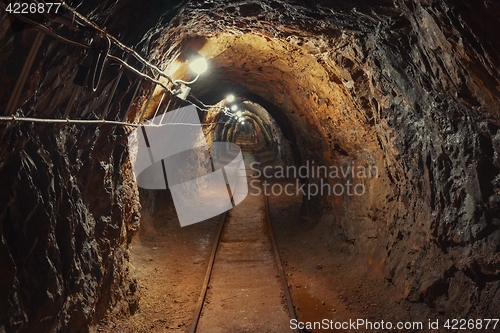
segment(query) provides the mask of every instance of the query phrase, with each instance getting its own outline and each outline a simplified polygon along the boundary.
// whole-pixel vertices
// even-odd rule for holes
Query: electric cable
[[[108,55],[108,58],[116,61],[120,63],[138,75],[145,78],[154,83],[160,86],[171,93],[171,94],[175,94],[175,92],[173,91],[167,86],[163,83],[142,72],[131,66],[123,60],[120,58],[112,55]]]
[[[94,61],[94,69],[92,74],[91,81],[92,90],[95,92],[97,89],[103,73],[105,63],[109,54],[111,42],[108,36],[104,36],[98,45],[98,51],[95,56]]]
[[[10,13],[10,14],[19,19],[27,23],[32,25],[42,31],[63,42],[85,49],[93,49],[90,45],[83,44],[69,39],[61,36],[58,34],[51,28],[32,20],[20,14]],[[148,75],[141,72],[118,57],[108,54],[108,58],[112,59],[119,62],[138,75],[147,79],[154,83],[159,85],[171,93],[175,93],[173,91],[161,82],[153,78]],[[1,6],[4,10],[6,6],[2,3],[0,3],[0,8]],[[145,64],[146,66],[151,67],[150,65]]]
[[[120,48],[124,51],[132,54],[135,58],[146,66],[158,72],[159,75],[164,77],[170,81],[174,86],[178,87],[174,79],[170,76],[166,74],[160,69],[145,59],[134,50],[131,48],[125,45],[113,36],[96,24],[81,14],[72,7],[67,4],[64,0],[61,1],[62,6],[73,13],[77,17],[101,33],[105,35]]]
[[[175,83],[179,82],[187,85],[196,82],[200,75],[201,74],[197,74],[197,76],[195,77],[196,78],[190,81],[186,81],[179,79],[174,81],[177,82]]]
[[[208,126],[224,122],[217,122],[196,124],[192,123],[177,123],[155,124],[149,121],[147,125],[143,124],[139,124],[117,121],[108,120],[102,119],[89,120],[83,119],[48,119],[40,118],[20,117],[12,116],[10,117],[0,116],[0,121],[11,122],[24,122],[39,123],[72,124],[105,124],[126,126],[137,127],[147,126],[154,127],[159,127],[167,125],[199,126]]]
[[[227,106],[207,105],[200,101],[196,96],[191,93],[187,96],[190,97],[195,101],[191,101],[185,100],[188,102],[196,106],[202,110],[203,111],[207,112],[211,112],[210,108],[211,109],[214,109],[222,111],[225,115],[230,116],[233,114],[229,112],[229,108]],[[195,104],[195,102],[201,104],[201,108],[200,106]]]
[[[121,49],[132,55],[144,65],[154,70],[167,79],[175,88],[181,88],[177,82],[187,84],[192,83],[198,79],[199,75],[193,80],[189,82],[181,80],[175,80],[171,77],[163,72],[157,67],[140,56],[137,52],[123,44],[119,40],[79,13],[73,8],[62,1],[61,5],[73,13],[74,17],[77,17],[98,31],[106,37],[108,43],[113,42]],[[108,58],[118,62],[136,74],[160,86],[174,96],[179,93],[179,89],[173,90],[163,83],[144,73],[135,68],[120,58],[109,53],[109,43],[105,49],[106,55],[100,54],[100,58],[104,57],[100,69],[100,73],[93,73],[99,76],[102,72],[104,60]],[[93,49],[90,45],[80,43],[61,36],[51,28],[23,16],[19,14],[11,13],[15,17],[37,28],[63,42],[85,49]],[[185,101],[203,112],[212,112],[216,110],[222,111],[225,115],[230,116],[229,110],[226,106],[207,105],[202,102],[190,92],[186,98]],[[100,120],[81,120],[53,119],[53,122],[62,123],[105,123],[135,126],[142,126],[139,124],[133,124],[124,122]],[[0,117],[0,121],[10,121],[15,120],[19,121],[48,122],[47,119],[31,118],[20,118],[14,116],[10,117]],[[1,8],[6,9],[5,4],[0,3]],[[95,90],[95,77],[92,83]],[[186,100],[189,97],[195,101]],[[204,125],[217,124],[215,123],[210,123]]]

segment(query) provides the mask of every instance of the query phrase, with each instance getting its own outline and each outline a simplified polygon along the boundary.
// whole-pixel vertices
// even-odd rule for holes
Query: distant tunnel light
[[[234,102],[235,98],[235,96],[231,94],[227,96],[226,95],[226,100],[229,104],[230,103]]]
[[[203,73],[207,70],[208,66],[207,62],[205,58],[200,56],[201,57],[198,57],[193,60],[191,60],[189,66],[192,71],[196,74],[199,75]]]

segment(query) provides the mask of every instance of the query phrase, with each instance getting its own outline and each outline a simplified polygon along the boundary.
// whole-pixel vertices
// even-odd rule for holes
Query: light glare
[[[226,97],[226,101],[230,103],[234,101],[235,100],[235,96],[231,94],[232,95],[229,95]]]
[[[200,57],[196,59],[191,61],[190,62],[189,66],[191,70],[195,73],[199,75],[203,73],[207,70],[208,66],[206,59],[202,57]]]
[[[231,108],[232,111],[236,111],[237,110],[237,106],[235,105],[234,104]]]

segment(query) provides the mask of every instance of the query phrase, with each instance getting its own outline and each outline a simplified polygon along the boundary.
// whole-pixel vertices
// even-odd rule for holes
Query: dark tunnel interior
[[[273,0],[151,0],[146,3],[128,0],[70,0],[61,2],[0,0],[0,295],[0,333],[97,332],[401,332],[498,331],[500,327],[500,81],[500,2],[493,0],[334,0],[291,1]],[[360,325],[343,327],[352,320]]]

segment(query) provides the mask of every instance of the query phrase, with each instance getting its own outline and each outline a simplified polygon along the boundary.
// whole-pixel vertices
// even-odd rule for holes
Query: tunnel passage
[[[182,63],[170,62],[191,46],[210,61],[210,74],[193,84],[191,90],[207,103],[214,103],[223,98],[225,87],[265,107],[280,127],[290,146],[295,164],[302,165],[313,161],[318,165],[355,168],[376,166],[379,171],[376,178],[357,180],[366,186],[367,195],[315,198],[313,212],[333,211],[332,228],[338,228],[339,238],[352,245],[361,269],[373,272],[396,286],[396,298],[422,302],[446,314],[476,311],[473,299],[481,294],[488,299],[498,284],[497,213],[488,202],[496,201],[494,176],[499,170],[492,152],[497,131],[498,92],[491,89],[499,83],[494,79],[499,58],[495,55],[479,66],[466,65],[468,58],[483,59],[490,48],[477,46],[475,38],[465,45],[458,22],[464,22],[479,35],[492,37],[490,28],[499,22],[490,15],[484,21],[474,14],[464,16],[466,6],[472,11],[472,3],[451,8],[445,5],[400,1],[396,6],[380,4],[386,12],[372,15],[363,13],[363,5],[349,7],[349,15],[337,14],[319,4],[315,9],[281,3],[223,4],[205,12],[194,4],[156,42],[153,57],[158,63],[165,63],[167,72],[181,77],[189,75]],[[483,285],[481,291],[458,292],[463,286]],[[469,310],[457,309],[454,302],[465,302]],[[488,309],[494,313],[498,305],[492,302]],[[265,24],[266,20],[278,22],[276,27]],[[304,17],[296,21],[295,9]],[[316,23],[317,16],[322,17],[321,24]],[[482,285],[483,278],[492,282]],[[480,176],[487,168],[488,176]],[[493,9],[490,3],[483,8]]]
[[[290,145],[290,163],[300,166],[313,161],[318,165],[342,167],[378,166],[380,176],[366,181],[367,194],[360,197],[339,196],[316,198],[311,205],[320,215],[325,237],[343,242],[354,259],[350,265],[387,283],[395,300],[421,304],[446,317],[495,317],[499,308],[499,243],[500,193],[498,152],[500,44],[497,34],[500,9],[495,1],[448,0],[440,1],[402,0],[392,1],[310,2],[260,1],[155,3],[152,7],[122,0],[118,1],[84,1],[79,9],[175,78],[191,80],[182,53],[191,46],[209,60],[209,73],[191,85],[193,94],[207,104],[217,104],[230,92],[265,108],[281,130],[285,142]],[[1,125],[2,163],[0,256],[6,272],[0,282],[0,326],[10,331],[39,331],[83,329],[112,311],[132,313],[137,309],[137,286],[128,271],[127,246],[139,224],[139,196],[126,151],[128,130],[121,127],[88,127],[10,123]],[[77,88],[73,82],[80,64],[89,65],[97,50],[79,48],[45,36],[14,114],[18,116],[99,119],[106,110],[109,119],[138,122],[152,86],[146,81],[134,98],[138,77],[128,71],[118,82],[116,96],[105,111],[119,69],[116,63],[107,64],[97,91]],[[6,106],[36,35],[24,22],[11,29],[7,13],[2,9],[0,72],[5,89],[0,90],[1,104]],[[84,43],[100,39],[92,28],[64,27],[64,21],[52,27],[56,32]],[[208,125],[217,115],[200,112],[209,142],[216,131]]]
[[[251,107],[254,101],[267,111],[272,120],[273,128],[279,129],[282,134],[276,136],[278,145],[284,152],[283,157],[288,163],[298,167],[316,165],[348,169],[377,167],[382,172],[375,178],[351,179],[352,172],[347,172],[350,182],[364,182],[368,194],[362,197],[346,196],[312,196],[310,213],[317,216],[324,210],[335,209],[336,215],[347,217],[357,214],[361,217],[347,223],[339,219],[349,240],[359,239],[360,248],[376,246],[378,241],[372,236],[379,233],[382,227],[359,211],[368,211],[377,206],[386,206],[381,198],[393,196],[385,170],[384,154],[374,129],[367,120],[363,110],[352,100],[350,80],[331,81],[332,75],[340,75],[347,70],[341,65],[330,66],[316,59],[307,47],[283,40],[249,33],[238,35],[221,32],[214,36],[191,38],[179,41],[179,55],[186,49],[194,48],[209,60],[210,72],[192,84],[192,91],[207,104],[214,104],[222,100],[229,91],[250,101],[247,108],[257,114],[260,107]],[[178,77],[190,77],[180,56],[180,62],[171,62],[169,74]],[[315,176],[305,181],[312,184],[324,181],[334,184],[343,181],[336,178],[321,179]],[[231,140],[235,127],[225,125],[221,137]],[[162,40],[171,41],[170,31],[157,42],[160,50]],[[169,44],[170,56],[168,52],[163,56],[177,57]],[[369,82],[364,73],[359,78],[365,84]],[[215,118],[208,117],[203,120],[209,123]],[[219,136],[216,128],[214,138]]]
[[[238,138],[244,134],[250,135],[254,153],[258,154],[261,150],[270,152],[269,160],[281,160],[285,163],[290,164],[296,163],[293,157],[290,143],[284,136],[280,126],[269,113],[267,110],[257,103],[239,98],[236,102],[231,104],[236,109],[231,111],[231,116],[220,114],[213,119],[219,123],[214,130],[213,141],[232,142],[238,143]]]

